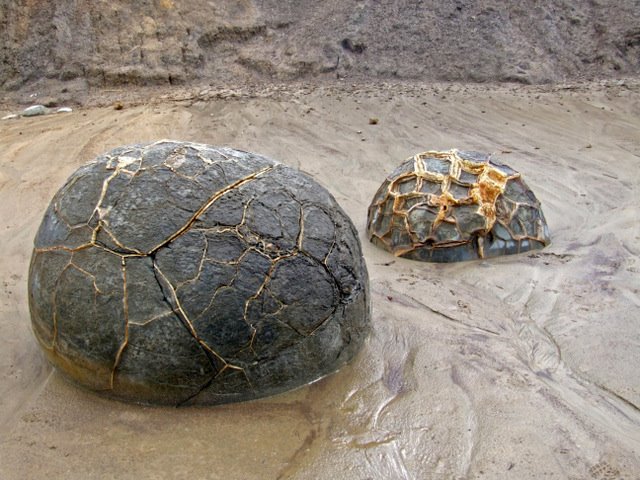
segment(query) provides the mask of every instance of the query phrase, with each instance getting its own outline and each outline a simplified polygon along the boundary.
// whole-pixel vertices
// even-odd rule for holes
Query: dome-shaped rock
[[[308,176],[256,154],[192,143],[162,141],[151,144],[120,147],[79,168],[53,198],[36,236],[29,277],[29,296],[33,330],[49,361],[75,382],[117,398],[144,403],[181,404],[213,404],[251,399],[277,393],[311,382],[333,371],[354,356],[369,329],[368,277],[355,227],[330,194]]]
[[[430,151],[418,154],[402,163],[383,183],[375,195],[368,212],[368,235],[372,242],[400,257],[431,262],[451,262],[492,257],[543,248],[549,243],[549,232],[539,202],[518,173],[509,167],[495,162],[487,154],[452,150],[444,152]]]

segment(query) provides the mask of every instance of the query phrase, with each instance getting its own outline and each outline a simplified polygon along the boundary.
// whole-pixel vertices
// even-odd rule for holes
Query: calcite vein
[[[382,184],[369,207],[367,232],[372,242],[397,256],[424,261],[447,262],[485,258],[542,248],[549,243],[549,232],[539,202],[517,172],[509,167],[493,161],[489,155],[453,150],[444,152],[429,151],[418,154],[405,161]]]

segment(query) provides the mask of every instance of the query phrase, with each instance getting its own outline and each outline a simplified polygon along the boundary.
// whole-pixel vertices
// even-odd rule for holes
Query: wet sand
[[[0,478],[129,479],[182,478],[215,479],[422,479],[481,478],[640,479],[640,222],[640,81],[567,87],[398,86],[265,90],[261,94],[222,99],[215,89],[167,94],[164,98],[115,110],[110,106],[81,108],[69,113],[0,122],[0,269],[3,293],[0,313]],[[356,360],[334,375],[294,392],[254,402],[210,408],[152,408],[113,402],[70,385],[45,363],[30,330],[26,285],[32,241],[47,203],[69,174],[81,164],[116,146],[164,138],[188,140],[259,152],[310,173],[333,194],[358,227],[369,271],[373,296],[373,332]],[[367,205],[385,176],[404,159],[423,150],[453,148],[495,152],[498,159],[519,171],[540,200],[551,230],[552,244],[540,252],[458,264],[430,264],[397,259],[369,244],[365,235]]]

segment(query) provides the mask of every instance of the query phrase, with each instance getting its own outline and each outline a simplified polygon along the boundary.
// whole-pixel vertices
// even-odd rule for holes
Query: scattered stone
[[[15,119],[22,117],[29,117],[49,114],[53,110],[48,108],[43,105],[34,105],[25,109],[19,114],[10,114],[3,117],[2,116],[2,120],[6,120]],[[54,111],[57,113],[67,113],[72,112],[72,109],[69,107],[61,107]]]
[[[48,111],[47,107],[43,105],[34,105],[29,107],[28,107],[22,111],[21,115],[25,117],[28,117],[42,115],[46,114]]]
[[[114,110],[122,110],[124,107],[123,103],[119,101],[116,101],[113,106]]]
[[[375,117],[371,117],[370,119],[369,117],[369,124],[372,125],[377,125],[379,123],[379,119]]]
[[[30,310],[34,332],[49,361],[77,383],[121,400],[175,405],[228,403],[266,396],[304,385],[332,372],[354,356],[369,330],[370,314],[367,272],[356,229],[330,193],[307,175],[257,154],[199,144],[165,140],[150,144],[119,147],[79,168],[53,198],[36,236],[29,277]]]
[[[538,200],[516,171],[492,160],[489,154],[452,150],[446,152],[428,151],[409,158],[391,173],[378,190],[369,208],[367,231],[371,242],[397,256],[416,260],[434,262],[451,262],[486,258],[544,248],[550,241],[548,228]]]

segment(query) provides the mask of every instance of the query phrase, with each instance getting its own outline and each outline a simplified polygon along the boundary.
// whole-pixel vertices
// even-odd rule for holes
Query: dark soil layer
[[[146,0],[137,2],[13,0],[0,0],[0,89],[13,90],[29,85],[74,81],[85,86],[155,85],[203,82],[219,83],[322,78],[385,79],[415,79],[423,81],[451,81],[544,83],[637,75],[640,71],[640,0],[593,0],[577,2],[570,0],[512,2],[504,0],[408,1],[341,0],[284,2],[273,0],[226,0],[206,1]]]

